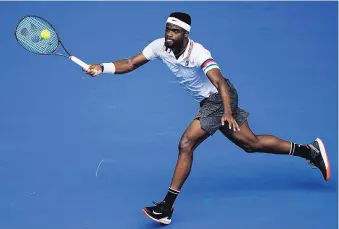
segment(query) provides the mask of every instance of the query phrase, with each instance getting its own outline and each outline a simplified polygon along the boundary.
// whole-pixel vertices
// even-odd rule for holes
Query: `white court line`
[[[98,174],[101,164],[105,161],[107,162],[111,162],[114,160],[108,159],[102,159],[98,165],[96,171],[96,176],[97,178]]]
[[[105,159],[101,160],[97,167],[96,174],[96,178],[98,176],[98,172],[101,165],[104,160]]]

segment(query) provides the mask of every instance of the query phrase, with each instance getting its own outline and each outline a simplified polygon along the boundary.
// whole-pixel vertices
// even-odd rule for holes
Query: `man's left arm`
[[[231,108],[231,104],[230,99],[228,87],[222,74],[219,68],[212,68],[206,72],[206,75],[214,86],[216,87],[222,99],[223,104],[224,108],[224,113],[221,120],[223,126],[225,121],[227,121],[229,125],[229,129],[233,129],[235,131],[240,131],[240,129],[236,121],[234,120]]]
[[[222,100],[224,107],[224,113],[228,113],[232,115],[229,93],[227,85],[224,78],[219,68],[213,68],[206,73],[206,75],[214,86],[216,87],[222,99]]]
[[[217,63],[212,56],[209,50],[205,48],[200,44],[196,46],[196,52],[195,52],[197,64],[199,65],[204,73],[208,78],[212,84],[216,87],[222,99],[223,104],[224,108],[224,113],[221,119],[221,124],[224,125],[226,121],[229,125],[229,129],[233,129],[235,131],[240,130],[238,125],[233,116],[231,108],[231,104],[228,87],[219,67]]]

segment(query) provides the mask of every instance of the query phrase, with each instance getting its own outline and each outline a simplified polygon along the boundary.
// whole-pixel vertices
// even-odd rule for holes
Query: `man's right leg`
[[[181,138],[179,145],[179,153],[176,165],[171,184],[167,193],[163,201],[159,203],[155,203],[155,206],[147,207],[143,208],[143,213],[153,220],[160,223],[167,224],[171,223],[171,218],[173,211],[173,207],[174,202],[180,191],[182,187],[189,175],[191,170],[193,159],[193,152],[204,140],[210,136],[201,126],[199,119],[194,119],[184,133]]]

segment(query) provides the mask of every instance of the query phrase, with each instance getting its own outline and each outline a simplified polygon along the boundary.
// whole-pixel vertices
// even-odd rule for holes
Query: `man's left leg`
[[[315,165],[321,172],[325,180],[328,181],[330,178],[330,166],[325,147],[321,139],[317,138],[316,140],[309,144],[297,144],[293,142],[283,140],[271,135],[255,135],[251,130],[246,120],[240,127],[240,131],[230,131],[227,124],[219,129],[224,135],[234,143],[245,151],[249,153],[259,152],[266,153],[297,156],[309,160],[311,164]]]

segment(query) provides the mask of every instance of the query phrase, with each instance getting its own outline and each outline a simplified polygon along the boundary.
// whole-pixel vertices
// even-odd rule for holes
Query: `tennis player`
[[[326,181],[330,180],[330,165],[324,145],[320,137],[307,144],[298,144],[294,142],[283,140],[271,135],[257,135],[252,132],[248,123],[249,112],[239,107],[237,91],[228,78],[224,77],[216,60],[212,57],[211,52],[199,43],[192,40],[189,36],[191,28],[191,16],[185,13],[175,12],[170,14],[166,21],[165,37],[156,39],[146,46],[142,52],[133,57],[113,62],[98,64],[92,64],[86,72],[93,77],[97,76],[102,73],[117,74],[123,74],[133,71],[152,60],[159,59],[172,71],[176,79],[200,105],[199,111],[181,137],[178,147],[179,154],[170,186],[163,200],[158,203],[154,202],[154,206],[142,208],[143,213],[153,220],[163,224],[170,224],[172,219],[173,205],[190,173],[191,169],[194,150],[206,139],[218,130],[227,138],[246,152],[251,153],[267,153],[293,156],[303,158],[318,168]]]

